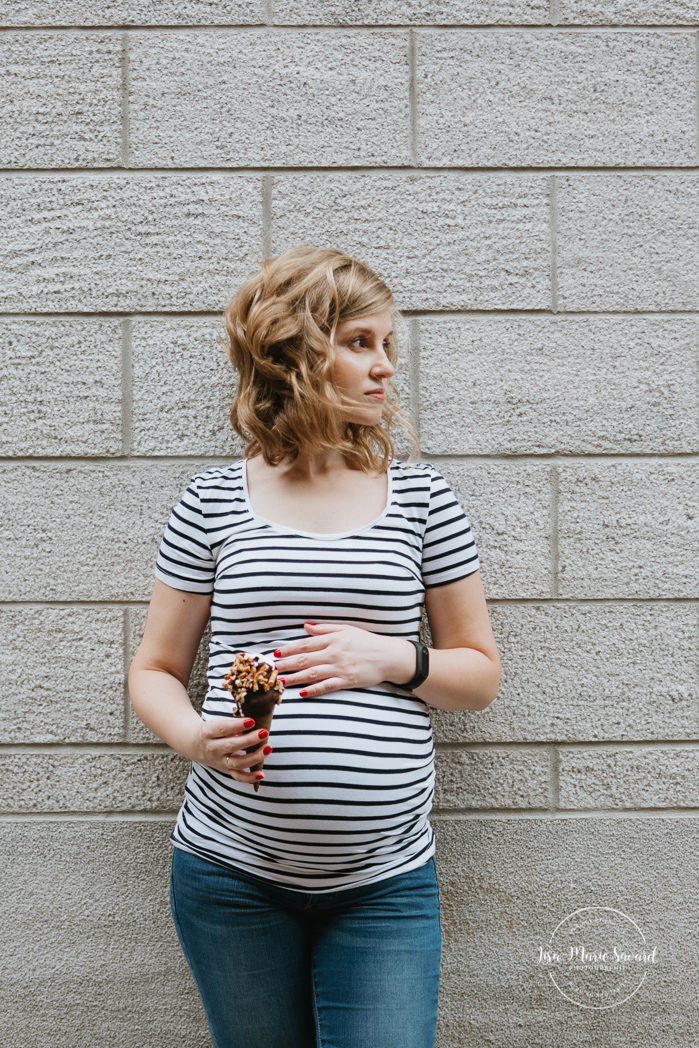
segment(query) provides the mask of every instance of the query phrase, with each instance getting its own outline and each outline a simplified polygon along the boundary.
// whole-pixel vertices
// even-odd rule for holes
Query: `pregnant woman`
[[[195,475],[171,516],[162,541],[145,633],[130,672],[133,707],[149,729],[193,763],[172,839],[171,908],[180,943],[201,995],[215,1048],[432,1048],[435,1036],[441,943],[433,832],[428,819],[434,793],[434,752],[428,708],[482,711],[498,693],[500,666],[480,579],[477,549],[464,511],[437,468],[395,459],[391,428],[409,430],[390,381],[395,371],[394,301],[389,289],[368,267],[337,250],[302,247],[265,261],[261,272],[242,287],[225,312],[229,354],[240,378],[230,418],[245,444],[245,458]],[[223,680],[239,650],[273,662],[286,685],[268,736],[237,715]],[[197,649],[208,619],[212,622],[207,690],[201,717],[192,707],[186,689]],[[428,649],[418,639],[423,605],[434,645]],[[249,770],[264,757],[264,771]]]

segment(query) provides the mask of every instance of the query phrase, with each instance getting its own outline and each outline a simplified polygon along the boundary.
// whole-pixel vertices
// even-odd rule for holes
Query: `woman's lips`
[[[364,395],[368,397],[377,401],[381,402],[385,401],[385,392],[382,390],[375,390]]]

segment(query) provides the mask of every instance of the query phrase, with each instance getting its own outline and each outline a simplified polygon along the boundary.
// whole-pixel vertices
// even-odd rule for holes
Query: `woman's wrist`
[[[391,638],[391,645],[387,667],[388,672],[384,679],[390,683],[400,686],[409,682],[415,676],[416,668],[416,649],[410,641],[399,638]]]
[[[202,718],[194,711],[197,719],[194,721],[187,718],[187,723],[186,728],[182,742],[182,748],[178,751],[188,759],[197,763],[206,763],[205,758],[205,750],[204,743],[201,736]]]

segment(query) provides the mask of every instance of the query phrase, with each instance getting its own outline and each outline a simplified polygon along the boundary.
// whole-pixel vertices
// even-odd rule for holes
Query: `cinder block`
[[[334,32],[301,30],[282,33],[265,29],[209,33],[150,33],[135,37],[130,46],[130,141],[132,162],[139,166],[281,165],[402,165],[410,162],[407,34],[394,31]]]
[[[680,25],[696,26],[698,19],[696,0],[655,0],[651,3],[639,2],[635,0],[558,0],[558,24],[569,24],[631,25],[635,24]]]
[[[507,32],[456,33],[452,31],[416,33],[418,152],[420,164],[486,166],[515,165],[694,165],[696,161],[694,75],[695,47],[693,34],[556,31],[532,34],[514,30]]]
[[[201,641],[189,681],[188,692],[196,711],[200,712],[208,688],[207,675],[210,635],[210,627],[207,626]],[[142,638],[145,627],[147,612],[147,608],[131,608],[129,612],[129,664],[133,659]],[[160,740],[141,722],[132,706],[130,704],[127,732],[127,737],[130,742],[158,743]]]
[[[443,951],[437,1048],[472,1045],[496,1045],[500,1048],[558,1048],[562,1045],[644,1045],[651,1029],[653,1044],[668,1048],[691,1048],[699,1036],[694,969],[699,943],[697,925],[687,918],[697,907],[696,855],[699,844],[699,819],[695,816],[677,817],[547,817],[530,814],[525,817],[437,818],[435,823],[443,937]],[[539,961],[541,947],[550,948],[551,935],[565,918],[586,907],[612,907],[638,926],[650,951],[656,946],[656,958],[638,992],[624,1005],[597,1010],[573,1004],[561,995],[551,979],[550,969]],[[589,970],[589,989],[612,989],[614,975]],[[625,921],[621,919],[618,946],[622,948]]]
[[[439,462],[438,468],[453,488],[467,515],[479,550],[484,591],[488,599],[547,597],[551,595],[550,514],[551,467],[545,464],[504,463],[500,462],[478,463],[452,461]]]
[[[339,247],[370,265],[387,282],[402,309],[548,309],[550,305],[550,270],[548,182],[547,175],[491,174],[317,174],[275,176],[272,199],[274,254],[300,243]]]
[[[699,479],[695,465],[689,461],[666,464],[649,462],[572,465],[560,468],[559,521],[559,584],[561,596],[583,598],[628,597],[697,597],[699,554]]]
[[[72,320],[5,320],[0,320],[0,351],[3,361],[3,382],[0,388],[0,455],[64,455],[75,456],[120,454],[121,448],[121,324],[115,320],[90,319]]]
[[[0,294],[0,308],[7,311],[220,310],[239,285],[255,271],[261,262],[261,183],[256,175],[127,175],[95,174],[82,177],[54,176],[4,179],[0,218],[4,232],[0,253],[4,276]]]
[[[172,847],[168,841],[172,820],[158,821],[38,821],[0,824],[2,853],[13,858],[3,864],[0,886],[0,919],[5,930],[0,972],[3,989],[3,1006],[0,1010],[0,1038],[4,1044],[25,1048],[112,1048],[117,1043],[124,1048],[202,1048],[211,1044],[200,1001],[178,943],[168,904],[168,876]]]
[[[684,747],[655,747],[645,750],[634,747],[619,749],[561,749],[558,754],[559,772],[559,806],[566,809],[589,808],[699,808],[699,746]]]
[[[426,454],[483,454],[683,452],[699,450],[699,433],[696,358],[699,329],[695,321],[683,318],[633,318],[625,317],[425,318],[421,319],[421,445]]]
[[[450,24],[457,25],[508,24],[545,24],[549,18],[549,0],[486,0],[480,3],[475,0],[384,0],[379,5],[370,0],[274,0],[274,24],[370,25],[378,23],[404,25]]]
[[[558,239],[558,307],[565,310],[696,310],[699,306],[699,224],[695,221],[699,204],[699,175],[692,173],[601,174],[557,177]]]
[[[0,167],[80,167],[84,165],[113,166],[121,162],[121,41],[118,35],[89,33],[73,34],[10,32],[0,37]]]
[[[58,753],[50,750],[39,753],[0,753],[0,767],[5,788],[0,799],[0,811],[4,813],[53,812],[131,812],[138,811],[171,812],[179,808],[190,763],[172,751],[157,753]]]
[[[697,609],[682,604],[546,604],[538,605],[493,605],[488,609],[503,667],[499,695],[485,710],[452,712],[430,709],[436,740],[451,742],[494,742],[692,739],[697,737],[699,725],[697,719],[698,674],[696,661]]]
[[[50,5],[38,0],[5,0],[3,11],[3,25],[49,26],[53,25],[100,26],[201,25],[242,24],[263,22],[265,18],[265,0],[98,0],[56,0]]]
[[[463,808],[468,809],[491,808],[548,808],[549,758],[548,751],[544,749],[525,750],[508,748],[503,750],[438,750],[434,808]]]
[[[178,501],[190,477],[203,468],[195,463],[161,464],[120,464],[106,465],[0,465],[0,482],[8,493],[0,523],[0,541],[5,547],[0,600],[150,600],[156,555],[171,509]]]
[[[0,609],[0,741],[5,743],[118,741],[124,737],[123,650],[123,612],[119,609],[73,607],[49,608],[16,607]]]
[[[133,400],[132,447],[135,454],[152,455],[195,454],[220,455],[225,462],[242,454],[242,443],[233,430],[230,421],[230,411],[235,391],[236,374],[227,356],[221,340],[224,330],[220,318],[216,320],[180,318],[175,320],[136,318],[132,329]]]

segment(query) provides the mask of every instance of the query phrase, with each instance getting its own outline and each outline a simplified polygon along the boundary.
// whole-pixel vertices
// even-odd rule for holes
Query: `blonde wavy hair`
[[[406,435],[417,453],[417,436],[411,419],[401,410],[397,388],[389,381],[381,423],[374,426],[342,421],[339,409],[355,404],[338,390],[333,378],[334,338],[338,324],[389,310],[395,330],[386,353],[394,367],[398,361],[395,328],[400,316],[389,288],[368,266],[337,249],[298,246],[264,262],[260,272],[243,285],[224,311],[227,352],[240,377],[230,417],[233,427],[245,443],[246,458],[261,455],[270,466],[292,461],[302,452],[308,454],[333,448],[342,451],[351,467],[383,474],[394,456],[391,426]]]

